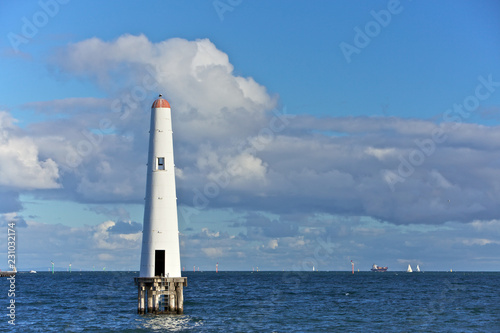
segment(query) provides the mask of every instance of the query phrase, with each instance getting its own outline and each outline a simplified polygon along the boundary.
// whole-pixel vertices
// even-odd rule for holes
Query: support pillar
[[[138,295],[138,313],[141,314],[145,314],[145,294],[146,292],[145,287],[143,283],[140,283],[138,289],[139,290]]]
[[[177,313],[179,314],[183,314],[183,284],[179,283],[177,283],[176,288],[177,307]]]
[[[138,286],[138,313],[141,314],[150,313],[154,314],[165,313],[174,313],[183,314],[183,287],[187,285],[187,278],[182,277],[176,278],[171,278],[155,277],[153,278],[135,278],[135,281]],[[164,301],[160,302],[162,296],[164,297]]]
[[[176,306],[175,287],[175,282],[171,281],[173,282],[169,282],[168,294],[169,298],[169,310],[171,313],[175,313],[176,311]]]
[[[161,292],[160,287],[158,282],[156,282],[154,283],[153,292],[153,313],[158,313],[161,311],[159,302],[161,294]]]
[[[149,285],[147,292],[147,296],[148,312],[151,313],[153,312],[153,304],[152,285]]]

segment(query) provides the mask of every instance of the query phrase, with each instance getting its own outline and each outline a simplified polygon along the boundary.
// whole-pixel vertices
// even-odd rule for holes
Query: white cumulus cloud
[[[17,131],[12,119],[8,113],[0,111],[0,185],[17,189],[49,189],[62,187],[58,182],[59,176],[59,169],[57,163],[50,158],[41,159],[39,155],[39,149],[34,139]]]

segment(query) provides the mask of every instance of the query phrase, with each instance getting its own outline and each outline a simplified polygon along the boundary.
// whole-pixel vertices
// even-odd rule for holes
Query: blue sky
[[[0,3],[1,100],[0,105],[0,222],[4,229],[9,222],[17,222],[18,264],[19,269],[47,269],[52,259],[60,270],[100,267],[117,270],[138,270],[146,170],[147,136],[150,104],[162,92],[172,105],[177,176],[182,266],[213,270],[217,261],[221,270],[249,270],[255,267],[271,270],[294,269],[349,270],[352,259],[361,271],[376,263],[397,271],[418,263],[424,270],[500,270],[500,133],[500,5],[495,1],[314,1],[135,1],[115,2],[44,0]],[[2,240],[0,250],[6,256],[7,244]]]

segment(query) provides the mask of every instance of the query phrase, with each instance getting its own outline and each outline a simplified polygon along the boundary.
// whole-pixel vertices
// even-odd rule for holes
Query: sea
[[[137,315],[137,288],[133,282],[139,272],[57,272],[19,273],[15,276],[15,296],[10,293],[12,281],[4,277],[0,278],[0,332],[29,332],[500,332],[500,273],[496,272],[361,272],[310,272],[296,271],[274,272],[182,272],[188,279],[188,285],[184,290],[184,315]],[[12,299],[16,307],[12,311]]]

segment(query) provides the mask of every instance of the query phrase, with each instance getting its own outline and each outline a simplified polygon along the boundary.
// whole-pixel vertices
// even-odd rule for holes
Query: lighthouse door
[[[155,276],[164,276],[165,274],[165,250],[155,250]]]

